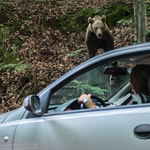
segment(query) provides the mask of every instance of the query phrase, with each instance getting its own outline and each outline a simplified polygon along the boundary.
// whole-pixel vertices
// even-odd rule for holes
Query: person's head
[[[131,72],[130,82],[132,87],[136,94],[144,94],[149,95],[150,92],[148,88],[148,81],[150,74],[150,67],[149,65],[139,64],[140,65],[136,65],[135,68],[134,66]]]

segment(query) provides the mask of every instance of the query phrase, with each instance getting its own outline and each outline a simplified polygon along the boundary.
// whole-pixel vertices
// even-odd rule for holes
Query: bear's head
[[[93,18],[89,17],[88,20],[91,32],[95,33],[98,39],[101,39],[103,37],[103,33],[106,31],[107,27],[105,21],[106,23],[106,17],[104,14],[102,17],[98,16],[96,16]]]

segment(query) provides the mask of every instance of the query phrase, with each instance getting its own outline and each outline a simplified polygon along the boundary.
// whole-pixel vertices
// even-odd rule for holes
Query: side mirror
[[[104,68],[104,73],[103,71],[104,74],[115,75],[113,76],[120,75],[127,75],[127,69],[122,67],[118,67],[108,66]]]
[[[31,112],[35,115],[39,117],[42,116],[42,108],[40,104],[40,100],[39,96],[35,95],[30,95],[26,97],[23,102],[23,106],[26,107],[24,108]]]

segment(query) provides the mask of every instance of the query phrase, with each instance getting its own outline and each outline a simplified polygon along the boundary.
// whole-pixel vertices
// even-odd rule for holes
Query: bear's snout
[[[100,32],[98,35],[99,40],[100,39],[102,38],[102,34]]]

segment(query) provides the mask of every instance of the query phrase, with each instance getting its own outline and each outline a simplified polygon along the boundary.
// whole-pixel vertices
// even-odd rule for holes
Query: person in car
[[[135,104],[140,104],[148,102],[150,99],[150,92],[149,87],[150,85],[148,85],[150,81],[150,66],[148,65],[141,64],[134,66],[131,72],[130,82],[133,94],[129,93],[125,96],[121,98],[115,102],[111,105],[108,106],[128,105]],[[78,103],[84,103],[87,108],[98,108],[98,107],[93,101],[91,98],[91,94],[82,94],[78,99]]]

